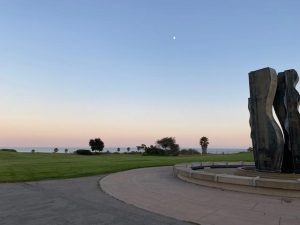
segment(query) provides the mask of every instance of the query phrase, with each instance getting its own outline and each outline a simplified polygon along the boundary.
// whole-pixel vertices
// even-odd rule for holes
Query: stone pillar
[[[285,97],[285,101],[287,113],[285,124],[285,128],[288,133],[288,151],[292,153],[293,161],[294,167],[294,172],[300,173],[300,115],[298,109],[300,97],[298,92],[295,87],[298,82],[299,78],[298,73],[294,70],[286,70],[284,72],[286,88]]]
[[[285,73],[283,72],[278,74],[277,87],[276,93],[273,105],[274,107],[275,112],[280,123],[284,136],[284,149],[282,167],[282,172],[289,173],[290,173],[294,172],[294,168],[293,157],[292,152],[289,146],[290,146],[290,140],[289,136],[288,127],[286,123],[287,121],[287,116],[286,95],[286,80]]]
[[[279,127],[273,117],[272,108],[277,86],[277,74],[275,70],[271,68],[266,68],[255,71],[249,73],[250,98],[249,101],[251,136],[252,140],[256,169],[263,171],[281,172],[281,168],[284,148],[283,136]]]

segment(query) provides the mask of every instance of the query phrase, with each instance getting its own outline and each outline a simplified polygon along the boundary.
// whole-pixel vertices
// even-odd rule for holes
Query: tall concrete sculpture
[[[294,171],[294,167],[293,158],[292,152],[289,147],[290,146],[289,141],[290,141],[288,129],[286,126],[287,112],[287,108],[285,100],[286,98],[286,80],[285,73],[279,73],[277,78],[277,88],[275,97],[273,105],[274,106],[274,110],[280,123],[284,136],[284,149],[282,167],[282,172],[289,173],[293,172]]]
[[[300,97],[298,92],[295,87],[298,82],[299,78],[298,73],[294,70],[285,70],[284,73],[286,89],[285,94],[285,101],[287,113],[285,123],[285,128],[288,134],[286,141],[288,138],[287,150],[285,151],[291,152],[293,160],[290,164],[294,163],[294,172],[300,173],[300,115],[298,109]]]
[[[273,117],[272,110],[273,103],[277,87],[277,74],[275,70],[271,68],[266,68],[255,71],[249,73],[250,98],[248,103],[250,112],[250,118],[251,134],[253,146],[255,163],[257,169],[263,171],[281,172],[281,168],[284,148],[283,136],[280,129]]]
[[[287,70],[277,75],[274,69],[269,68],[266,68],[249,73],[250,95],[248,106],[250,113],[251,136],[253,145],[255,162],[257,170],[279,172],[296,173],[300,173],[300,115],[298,109],[300,101],[300,96],[295,87],[299,80],[299,76],[295,70]],[[279,127],[275,121],[272,114],[272,104],[281,126],[282,132]],[[281,133],[283,132],[284,140]]]

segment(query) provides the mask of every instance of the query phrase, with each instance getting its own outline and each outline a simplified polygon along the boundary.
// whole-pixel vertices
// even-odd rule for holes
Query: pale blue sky
[[[247,102],[249,94],[248,85],[248,71],[268,66],[275,68],[278,72],[287,69],[294,68],[300,72],[299,40],[300,30],[300,1],[237,1],[163,0],[157,1],[93,0],[35,0],[0,0],[0,81],[1,107],[0,146],[46,146],[59,145],[84,146],[91,137],[102,137],[108,146],[134,146],[142,143],[151,144],[158,138],[174,135],[181,146],[197,146],[199,138],[204,135],[210,138],[212,147],[245,147],[250,145]]]

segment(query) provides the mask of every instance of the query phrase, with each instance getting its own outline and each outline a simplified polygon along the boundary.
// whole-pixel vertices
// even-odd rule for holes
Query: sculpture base
[[[278,179],[291,180],[300,179],[300,174],[298,173],[282,173],[276,172],[262,171],[256,170],[256,168],[252,166],[248,166],[244,167],[241,167],[236,170],[235,175],[245,176],[256,177],[258,176],[263,178]]]
[[[205,186],[223,189],[243,192],[286,197],[295,197],[300,198],[300,174],[288,174],[264,172],[255,170],[254,163],[228,162],[230,163],[218,162],[212,163],[207,163],[178,164],[174,166],[174,175],[183,180],[189,182]],[[222,165],[228,167],[228,165],[240,165],[242,166],[238,168],[222,168]],[[197,170],[193,170],[192,167],[202,167],[202,169]],[[216,168],[211,168],[210,165],[220,165]]]

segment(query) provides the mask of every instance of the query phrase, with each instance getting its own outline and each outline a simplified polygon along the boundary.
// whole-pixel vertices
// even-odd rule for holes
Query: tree
[[[127,147],[127,152],[131,151],[130,150],[130,147]]]
[[[179,145],[177,144],[176,143],[175,137],[167,137],[163,138],[159,140],[157,140],[156,144],[161,147],[169,154],[174,155],[178,155],[179,151]]]
[[[91,139],[89,142],[89,146],[90,146],[92,151],[99,151],[99,152],[103,150],[104,148],[104,142],[99,138],[94,138],[96,139]]]
[[[54,153],[56,153],[60,150],[58,148],[54,148]]]
[[[68,153],[68,149],[65,149],[65,153]]]
[[[251,147],[250,146],[247,150],[247,152],[253,152],[253,148]]]
[[[120,152],[120,148],[117,148],[117,151]]]
[[[142,149],[145,153],[145,151],[147,147],[145,144],[140,144],[142,145],[136,146],[138,153],[139,151],[139,154]]]
[[[141,146],[136,146],[138,151],[143,150],[144,150],[148,147],[144,144],[139,145]]]
[[[207,148],[209,143],[209,139],[206,137],[204,136],[200,138],[200,145],[202,149],[202,154],[207,154]]]

